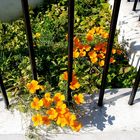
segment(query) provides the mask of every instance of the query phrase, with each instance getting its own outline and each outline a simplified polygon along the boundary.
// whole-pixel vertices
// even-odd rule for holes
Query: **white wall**
[[[8,21],[12,19],[16,18],[20,15],[22,14],[21,0],[0,0],[0,20],[3,21]],[[32,7],[37,6],[35,5],[42,3],[40,2],[44,0],[28,0],[30,6],[34,6]]]

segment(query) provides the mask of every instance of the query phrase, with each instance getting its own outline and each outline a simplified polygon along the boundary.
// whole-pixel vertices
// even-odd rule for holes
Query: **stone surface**
[[[58,134],[56,133],[49,134],[49,135],[48,139],[53,140],[86,140],[84,139],[90,140],[94,139],[94,140],[98,139],[99,140],[105,139],[112,140],[125,140],[123,139],[132,140],[138,140],[140,136],[140,88],[138,91],[135,98],[134,105],[130,106],[128,104],[129,95],[130,95],[132,89],[125,88],[123,89],[118,89],[106,90],[105,96],[104,99],[104,106],[102,107],[98,107],[97,105],[98,97],[98,93],[94,98],[90,96],[86,96],[86,102],[88,102],[79,108],[83,111],[85,110],[85,113],[81,120],[83,122],[83,126],[82,130],[78,133],[74,133],[69,131],[62,132]],[[17,136],[19,140],[23,140],[25,139],[24,135],[25,131],[23,124],[22,117],[19,112],[15,111],[13,114],[9,111],[5,110],[2,106],[3,102],[1,100],[0,105],[1,105],[0,112],[0,140],[7,140],[10,136],[11,140],[16,140]],[[44,140],[46,139],[41,139]]]
[[[134,2],[134,0],[132,0],[129,2],[126,1],[128,0],[121,0],[121,4],[119,14],[117,27],[119,30],[120,31],[119,38],[118,38],[120,43],[125,44],[125,49],[127,50],[129,59],[129,64],[137,68],[138,69],[140,65],[140,21],[138,21],[140,14],[140,2],[137,3],[136,11],[132,11]],[[109,2],[112,6],[113,8],[114,0],[109,0]]]

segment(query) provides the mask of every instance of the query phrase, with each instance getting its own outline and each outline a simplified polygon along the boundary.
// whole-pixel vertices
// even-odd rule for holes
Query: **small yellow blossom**
[[[99,66],[102,66],[100,67],[104,66],[105,61],[103,60],[102,59],[99,63]]]
[[[48,116],[42,116],[42,118],[43,124],[48,125],[50,124],[50,120],[49,120]]]
[[[73,121],[73,124],[71,124],[71,127],[73,131],[79,132],[82,127],[82,124],[77,121]]]
[[[34,126],[38,126],[43,124],[42,117],[40,114],[35,114],[37,115],[32,116],[32,120],[34,124]]]
[[[61,102],[65,100],[65,96],[60,93],[56,93],[53,98],[53,101],[57,103],[57,102]]]
[[[42,36],[41,35],[40,33],[36,33],[34,36],[34,38],[38,39]]]
[[[74,101],[78,104],[84,103],[84,98],[83,94],[75,94],[74,97]]]
[[[37,110],[39,110],[43,105],[43,100],[39,100],[39,98],[35,97],[34,97],[32,102],[31,103],[31,108]]]
[[[56,119],[58,115],[57,111],[53,108],[49,108],[51,109],[47,110],[46,114],[50,117],[47,117],[51,120],[55,120]]]
[[[27,83],[27,89],[28,89],[30,93],[34,94],[36,91],[37,90],[41,87],[39,86],[37,81],[35,80],[33,80],[29,83]]]

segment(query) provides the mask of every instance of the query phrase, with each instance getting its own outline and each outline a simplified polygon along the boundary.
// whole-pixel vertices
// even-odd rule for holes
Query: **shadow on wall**
[[[21,0],[0,0],[0,20],[3,21],[9,21],[15,19],[21,15],[22,13]],[[29,4],[30,7],[34,7],[41,3],[43,0],[28,0]]]

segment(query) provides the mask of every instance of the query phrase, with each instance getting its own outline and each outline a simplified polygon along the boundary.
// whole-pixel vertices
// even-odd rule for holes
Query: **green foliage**
[[[48,81],[53,88],[58,89],[64,89],[63,83],[61,83],[59,77],[63,72],[67,70],[68,59],[67,55],[68,51],[67,52],[68,43],[67,45],[66,35],[68,31],[68,15],[67,0],[60,0],[59,3],[55,1],[48,1],[46,0],[44,5],[34,10],[30,10],[30,15],[32,28],[34,47],[36,59],[38,76],[40,81]],[[17,89],[21,93],[26,84],[31,78],[31,72],[28,49],[26,36],[25,31],[23,19],[19,19],[10,23],[0,23],[0,69],[3,75],[5,85],[8,90],[17,93]],[[80,37],[84,38],[87,31],[89,31],[92,27],[96,26],[103,26],[108,32],[111,16],[111,12],[109,8],[109,4],[104,1],[106,0],[86,0],[78,1],[80,0],[75,0],[75,15],[74,34]],[[74,67],[81,84],[81,85],[85,85],[79,89],[83,92],[92,93],[97,90],[100,86],[102,74],[102,70],[97,67],[92,67],[90,63],[85,59],[80,59],[74,62]],[[118,64],[116,63],[117,67],[112,65],[109,70],[108,81],[107,87],[113,88],[116,87],[129,87],[132,85],[135,74],[135,69],[128,65],[127,61],[122,55]],[[36,33],[40,33],[40,37],[35,37]],[[117,40],[115,42],[115,46],[119,46],[116,44]],[[65,82],[65,88],[67,85]]]

